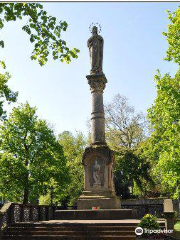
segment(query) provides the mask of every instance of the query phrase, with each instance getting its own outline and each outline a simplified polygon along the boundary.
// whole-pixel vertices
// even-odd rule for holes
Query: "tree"
[[[84,178],[83,173],[82,158],[83,153],[85,149],[86,143],[86,139],[82,133],[80,132],[73,136],[74,135],[70,132],[66,131],[59,134],[59,142],[63,147],[64,153],[67,159],[67,164],[70,169],[71,182],[66,190],[64,202],[68,202],[73,205],[77,203],[76,202],[78,198],[81,194],[83,189]]]
[[[165,59],[169,61],[174,61],[174,62],[179,64],[180,66],[180,23],[180,7],[178,7],[176,11],[172,12],[168,11],[168,18],[170,19],[170,23],[168,26],[168,31],[163,33],[166,37],[168,42],[168,46],[167,55]]]
[[[4,121],[3,125],[0,128],[1,149],[0,170],[0,188],[5,198],[11,201],[23,201],[24,205],[30,201],[34,201],[38,199],[40,195],[45,195],[50,189],[53,183],[54,191],[57,192],[61,192],[64,187],[68,184],[68,169],[66,165],[66,158],[64,157],[63,150],[56,138],[52,130],[45,121],[37,118],[36,112],[36,108],[32,108],[28,103],[19,106],[13,109],[8,119]]]
[[[153,131],[151,137],[151,150],[153,154],[156,161],[156,165],[155,172],[158,176],[162,183],[163,190],[166,194],[170,194],[172,196],[177,197],[177,183],[180,179],[180,149],[179,145],[180,135],[179,133],[180,131],[180,85],[179,84],[180,72],[179,70],[174,77],[171,77],[170,74],[166,74],[163,76],[161,76],[159,70],[155,77],[157,93],[157,96],[152,107],[148,111],[148,117],[150,120]]]
[[[30,38],[30,42],[34,44],[34,48],[31,55],[31,60],[37,60],[41,66],[45,64],[48,60],[49,54],[52,54],[54,60],[58,59],[63,62],[70,63],[72,58],[77,58],[77,53],[80,51],[76,48],[70,49],[62,38],[62,31],[66,31],[68,26],[67,22],[61,21],[58,23],[56,18],[47,14],[42,5],[38,3],[0,3],[0,29],[2,29],[7,22],[25,18],[27,20],[26,25],[22,26],[22,30],[28,34]],[[11,102],[15,102],[18,95],[8,88],[7,83],[10,77],[8,72],[4,73],[4,75],[1,71],[0,76],[0,118],[5,118],[5,110],[3,110],[3,104],[6,100],[9,104]],[[4,61],[0,60],[1,68],[5,69],[6,67]],[[4,41],[0,39],[0,47],[4,48]]]
[[[9,102],[7,103],[15,102],[17,98],[17,92],[13,92],[8,86],[7,83],[10,78],[10,76],[8,72],[6,72],[3,74],[0,73],[0,119],[5,119],[6,115],[6,112],[3,107],[4,102]]]
[[[121,147],[129,148],[131,149],[136,147],[145,137],[145,118],[142,113],[136,113],[134,108],[128,104],[128,99],[125,97],[119,94],[117,95],[116,95],[111,103],[105,105],[106,120],[107,138],[111,143],[112,144],[114,144],[114,147],[123,148]]]
[[[42,5],[38,3],[0,3],[0,12],[1,16],[0,21],[0,29],[2,29],[5,23],[11,21],[15,21],[18,19],[26,18],[27,22],[25,26],[21,29],[26,32],[30,36],[30,40],[34,45],[34,49],[31,56],[31,60],[38,60],[40,65],[44,65],[48,61],[48,57],[51,52],[54,60],[58,59],[63,62],[64,61],[68,63],[70,62],[72,58],[77,58],[77,54],[79,51],[76,47],[71,50],[66,46],[66,42],[62,38],[62,31],[66,31],[68,24],[64,21],[60,21],[58,24],[56,18],[48,15],[46,11],[44,10]],[[0,42],[0,46],[4,48],[4,42],[2,39]]]
[[[117,151],[115,152],[116,156],[115,177],[115,189],[118,196],[122,196],[124,198],[128,198],[132,195],[135,195],[134,186],[141,192],[140,196],[146,196],[148,193],[149,187],[150,189],[154,186],[154,182],[152,178],[150,170],[151,170],[151,165],[149,159],[145,158],[142,154],[139,148],[135,149],[127,149],[122,152]]]
[[[141,190],[145,180],[152,183],[152,180],[149,173],[150,165],[147,159],[143,158],[138,150],[140,143],[146,139],[146,123],[145,118],[142,113],[136,113],[133,107],[128,104],[128,99],[125,97],[120,94],[116,95],[111,103],[105,105],[106,119],[106,137],[108,144],[115,153],[116,162],[115,173],[115,185],[116,193],[126,198],[130,196],[129,188],[131,187],[133,191],[134,182]]]

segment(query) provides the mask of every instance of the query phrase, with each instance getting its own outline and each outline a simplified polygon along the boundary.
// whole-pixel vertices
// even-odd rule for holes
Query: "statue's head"
[[[98,28],[95,26],[93,26],[92,31],[93,35],[97,35],[98,33]]]
[[[97,167],[98,163],[97,159],[96,158],[94,165],[96,165]]]

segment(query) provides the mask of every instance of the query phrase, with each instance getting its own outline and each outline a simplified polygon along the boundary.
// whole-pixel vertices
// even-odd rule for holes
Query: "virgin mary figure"
[[[90,73],[93,74],[99,74],[103,72],[102,70],[103,56],[103,38],[99,35],[98,35],[97,31],[98,31],[96,26],[94,26],[92,30],[92,37],[89,38],[88,42],[88,46],[90,54],[91,69]]]
[[[98,162],[96,161],[98,160],[96,160],[93,166],[93,175],[94,185],[100,185],[101,184],[100,177],[100,166]]]

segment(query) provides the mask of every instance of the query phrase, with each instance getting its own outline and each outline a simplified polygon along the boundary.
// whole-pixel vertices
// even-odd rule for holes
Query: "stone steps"
[[[42,235],[36,236],[23,236],[17,235],[19,236],[7,236],[3,237],[3,239],[10,240],[14,239],[25,240],[34,240],[38,239],[49,240],[82,240],[135,240],[135,237],[130,235],[122,236],[111,236],[113,235],[107,236],[97,236],[99,237],[91,236],[86,236],[88,237],[80,236],[66,236],[60,235],[62,236],[56,235],[52,235],[46,236]]]
[[[63,231],[63,235],[77,235],[75,236],[87,235],[91,234],[98,235],[125,235],[127,234],[127,231],[109,231],[91,231],[91,232],[87,230],[83,231],[77,231],[73,230],[75,231]],[[36,231],[28,231],[28,234],[31,235],[52,235],[52,231],[40,231],[34,230]],[[5,233],[4,235],[10,235],[8,234],[15,235],[27,235],[27,231],[22,231],[16,230],[18,231],[10,231]],[[53,235],[56,235],[61,234],[60,232],[56,230],[57,231],[53,231]],[[134,231],[128,231],[128,232],[130,235],[134,235]]]
[[[71,231],[75,229],[77,231],[87,230],[90,231],[95,231],[100,229],[104,229],[102,228],[105,227],[104,231],[105,230],[116,231],[120,230],[129,231],[134,231],[135,227],[135,226],[75,226],[63,227],[65,226],[58,227],[60,226],[54,227],[49,226],[47,227],[40,227],[42,226],[36,227],[28,226],[26,227],[20,227],[12,226],[7,229],[10,231],[26,231],[28,227],[28,230],[31,231],[35,230],[38,231],[67,231]]]
[[[68,223],[70,224],[64,223],[66,224],[60,223],[62,224],[54,223],[34,223],[36,224],[28,223],[18,223],[9,227],[4,231],[2,239],[11,240],[15,239],[32,240],[39,239],[43,240],[47,239],[49,240],[53,239],[62,240],[135,240],[135,229],[138,224],[118,223],[114,223],[116,224],[110,223],[102,224],[98,223],[86,224]]]
[[[113,222],[109,221],[105,223],[96,223],[95,221],[91,221],[91,223],[85,223],[85,221],[81,221],[81,223],[79,223],[68,221],[68,224],[67,222],[63,222],[61,221],[60,223],[56,222],[57,223],[52,223],[52,221],[45,221],[47,222],[42,222],[30,223],[32,222],[20,223],[21,222],[11,225],[11,227],[27,227],[28,225],[28,229],[30,227],[57,227],[61,228],[68,227],[75,227],[73,226],[80,227],[85,227],[85,226],[90,228],[93,227],[100,227],[104,226],[109,227],[123,227],[121,226],[127,227],[131,226],[132,227],[136,227],[138,223],[118,222]]]
[[[101,222],[97,223],[98,222],[85,223],[82,221],[81,223],[77,223],[70,221],[68,223],[58,222],[54,223],[52,220],[48,222],[28,223],[17,223],[10,226],[4,231],[2,239],[5,240],[33,240],[37,239],[46,240],[88,240],[135,240],[135,229],[138,223],[128,222],[114,222],[109,221],[105,223]],[[161,228],[164,228],[164,222],[161,223]]]

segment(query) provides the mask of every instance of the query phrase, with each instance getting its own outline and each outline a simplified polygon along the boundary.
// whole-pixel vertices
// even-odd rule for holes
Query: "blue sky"
[[[102,30],[101,34],[104,39],[104,64],[103,69],[108,81],[104,94],[104,102],[110,102],[114,96],[119,93],[129,98],[130,104],[134,106],[137,111],[143,111],[145,114],[147,109],[151,106],[156,95],[155,85],[153,79],[157,69],[160,69],[161,73],[169,72],[173,75],[177,69],[177,65],[163,60],[168,46],[165,38],[161,33],[167,29],[168,21],[166,9],[173,11],[178,7],[179,3],[175,2],[159,2],[155,3],[129,2],[108,2],[102,3],[94,2],[77,2],[75,3],[65,2],[43,4],[48,13],[54,16],[59,20],[65,20],[69,24],[67,31],[63,35],[64,39],[69,47],[76,47],[80,49],[79,58],[68,65],[57,61],[49,61],[46,66],[40,67],[37,62],[30,60],[30,55],[33,48],[26,33],[22,32],[23,21],[7,23],[1,34],[5,42],[5,47],[1,52],[1,59],[5,60],[8,70],[12,77],[8,85],[15,91],[19,91],[18,103],[27,101],[33,106],[37,106],[38,110],[38,115],[46,120],[53,125],[57,134],[65,130],[87,132],[86,121],[90,117],[91,109],[91,96],[85,75],[89,74],[90,67],[89,58],[89,52],[87,46],[87,41],[90,36],[89,25],[93,22],[97,22],[102,26]]]

